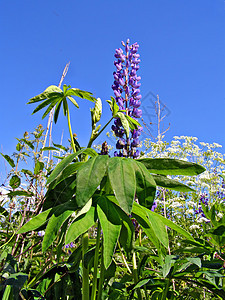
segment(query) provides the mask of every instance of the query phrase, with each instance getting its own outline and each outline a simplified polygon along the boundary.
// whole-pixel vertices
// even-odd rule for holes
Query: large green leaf
[[[53,180],[57,179],[56,178],[75,158],[76,157],[83,153],[88,155],[91,156],[96,156],[98,155],[96,151],[92,149],[87,148],[86,150],[85,148],[80,150],[75,153],[71,154],[66,157],[58,164],[57,165],[49,177],[47,181],[47,184],[50,184]]]
[[[18,234],[26,233],[26,232],[35,230],[37,229],[44,224],[45,224],[48,218],[49,214],[51,210],[51,208],[39,214],[26,223],[26,224],[19,229]]]
[[[154,201],[155,194],[156,190],[156,184],[152,176],[143,164],[135,160],[133,160],[136,178],[136,194],[140,204],[148,208],[151,208]]]
[[[164,175],[188,175],[186,176],[198,175],[206,170],[205,169],[205,168],[195,163],[193,163],[181,160],[176,159],[164,158],[141,158],[143,159],[138,159],[138,161],[144,164],[151,174],[152,173]]]
[[[74,162],[76,163],[69,164],[57,177],[54,181],[50,184],[49,189],[52,189],[56,187],[60,182],[64,180],[68,177],[72,175],[77,172],[77,170],[86,162]]]
[[[121,222],[120,217],[117,211],[112,203],[105,197],[100,197],[97,204],[97,208],[98,218],[99,218],[103,233],[103,249],[104,265],[106,269],[109,267],[112,261],[113,255],[115,251],[121,228]]]
[[[44,200],[43,210],[45,210],[51,207],[55,207],[56,206],[64,203],[72,199],[75,193],[76,181],[76,174],[73,175],[68,177],[64,179],[58,184],[54,187],[54,182],[50,185],[48,190],[45,196],[45,202]],[[51,187],[53,186],[54,188]]]
[[[119,202],[120,206],[125,212],[129,214],[131,212],[136,190],[136,185],[135,172],[133,167],[133,163],[131,159],[129,159],[118,157],[114,157],[109,159],[108,166],[108,174],[112,188],[116,197],[117,201]]]
[[[154,175],[154,174],[152,175],[155,181],[157,186],[163,187],[165,188],[174,190],[182,192],[190,192],[195,190],[191,188],[184,184],[179,182],[179,181],[172,179],[165,177],[167,176],[161,175]]]
[[[92,196],[95,191],[100,184],[105,174],[107,169],[107,165],[108,157],[107,155],[100,155],[102,156],[97,156],[90,159],[82,166],[79,169],[77,173],[77,178],[76,199],[77,203],[79,207],[83,207]]]
[[[130,217],[117,205],[116,204],[116,198],[113,202],[118,214],[119,214],[120,218],[122,221],[122,227],[120,233],[120,242],[122,246],[127,253],[127,255],[131,253],[130,251],[133,249],[135,240],[135,235],[134,237],[135,231],[134,226],[132,222]],[[112,200],[112,197],[109,198]]]
[[[70,226],[67,232],[65,240],[65,244],[68,244],[72,242],[77,239],[80,235],[84,233],[95,224],[95,208],[93,207],[91,207],[87,213],[81,215],[77,218],[75,220]]]
[[[42,251],[44,252],[49,248],[56,238],[60,228],[63,224],[71,215],[74,211],[75,207],[74,208],[74,204],[69,201],[69,202],[66,203],[61,205],[55,210],[50,219],[46,228],[44,237],[42,245]]]

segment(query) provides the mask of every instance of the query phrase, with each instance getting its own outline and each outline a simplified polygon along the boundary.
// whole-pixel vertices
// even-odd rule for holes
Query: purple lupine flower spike
[[[120,110],[127,110],[123,113],[135,119],[141,118],[143,112],[139,108],[141,104],[140,83],[141,77],[136,74],[139,68],[140,59],[140,55],[137,53],[139,46],[137,43],[130,45],[129,39],[127,39],[126,44],[123,40],[121,43],[124,48],[122,49],[120,48],[116,49],[115,58],[117,59],[114,63],[116,70],[113,74],[114,78],[114,82],[112,88],[114,92],[115,98]],[[127,136],[125,139],[125,131],[122,126],[120,119],[116,119],[112,128],[117,138],[119,138],[116,144],[116,148],[120,151],[114,151],[114,156],[120,156],[138,158],[140,154],[139,150],[135,149],[138,147],[139,143],[138,137],[140,136],[143,129],[144,128],[140,127],[131,131],[131,141]]]

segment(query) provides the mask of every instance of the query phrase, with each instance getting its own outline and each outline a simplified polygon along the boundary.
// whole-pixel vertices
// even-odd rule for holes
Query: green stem
[[[114,118],[113,116],[106,124],[98,133],[95,137],[92,137],[92,134],[88,144],[87,148],[90,148],[91,147],[93,142],[104,130]]]
[[[96,244],[94,260],[94,264],[93,281],[92,292],[91,296],[91,300],[95,300],[96,298],[97,282],[97,278],[98,264],[99,250],[100,244],[101,228],[100,222],[98,222],[97,233]]]
[[[135,286],[138,282],[138,273],[136,261],[136,256],[134,251],[133,253],[133,258],[132,256],[133,266],[133,274]],[[141,300],[142,300],[142,297],[141,292],[139,287],[137,290],[138,299]]]
[[[102,298],[102,291],[104,280],[104,275],[105,269],[104,265],[103,252],[103,243],[101,246],[101,262],[100,277],[99,281],[98,294],[97,300],[101,300]]]
[[[86,269],[84,262],[84,256],[88,249],[88,245],[89,239],[88,234],[87,232],[83,234],[82,241],[82,267],[83,271],[82,286],[82,300],[89,300],[89,270],[88,266]]]
[[[167,292],[168,294],[170,280],[168,278],[167,282],[166,287],[163,294],[162,300],[166,300],[167,298]]]
[[[71,125],[70,118],[69,109],[68,107],[67,114],[68,125],[70,136],[72,148],[74,152],[75,154],[76,152],[76,150],[73,138],[73,135]]]

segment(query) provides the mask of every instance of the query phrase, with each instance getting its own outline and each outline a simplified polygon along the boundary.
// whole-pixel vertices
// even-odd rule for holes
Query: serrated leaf
[[[12,158],[7,155],[5,155],[1,153],[0,153],[6,160],[10,165],[13,169],[15,166],[15,164]]]
[[[135,173],[131,159],[126,159],[119,157],[114,157],[109,159],[108,166],[108,174],[112,188],[116,197],[117,201],[119,202],[120,206],[125,212],[129,214],[131,212],[136,190],[136,182]]]
[[[91,159],[90,159],[80,168],[79,169],[77,173],[77,187],[76,200],[79,207],[83,207],[92,196],[95,191],[100,184],[106,172],[107,166],[108,156],[106,155],[102,155],[100,156],[96,156]]]
[[[195,190],[184,184],[179,182],[179,181],[172,179],[165,177],[167,176],[159,175],[154,175],[154,174],[152,175],[155,181],[157,186],[163,187],[169,189],[178,191],[183,192],[191,192],[195,191]]]
[[[91,227],[95,224],[95,208],[93,207],[91,207],[88,212],[79,216],[70,226],[67,232],[65,240],[65,244],[68,244],[72,242],[77,239],[80,235],[84,233]]]
[[[141,158],[143,159],[138,159],[136,160],[142,163],[143,163],[150,173],[158,174],[163,175],[185,175],[189,176],[198,175],[205,171],[205,168],[195,163],[185,161],[176,159],[164,158]]]
[[[112,203],[105,197],[100,197],[97,204],[97,208],[98,218],[99,218],[103,233],[103,251],[104,265],[107,270],[110,265],[115,251],[121,228],[121,222],[120,217],[117,211]]]
[[[15,189],[19,187],[21,183],[21,179],[16,175],[13,175],[10,180],[9,184],[13,190],[14,189]]]

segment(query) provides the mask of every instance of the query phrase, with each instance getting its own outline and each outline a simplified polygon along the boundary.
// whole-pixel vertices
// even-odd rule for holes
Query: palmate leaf
[[[122,225],[120,217],[112,202],[107,199],[107,198],[103,196],[98,199],[97,206],[97,210],[98,218],[99,218],[103,233],[103,251],[104,265],[107,270],[109,266],[110,266],[117,243]]]
[[[54,115],[54,123],[56,124],[58,119],[59,113],[61,106],[62,102],[62,98],[61,101],[59,101],[56,105]]]
[[[131,212],[136,190],[136,184],[135,171],[133,167],[133,163],[131,159],[129,159],[118,157],[114,157],[109,159],[108,164],[108,174],[113,191],[120,206],[126,213],[130,214]]]
[[[61,98],[57,96],[56,97],[52,97],[47,99],[47,100],[44,101],[35,108],[32,114],[36,113],[37,112],[43,108],[54,102],[55,102],[57,103]]]
[[[185,161],[176,159],[164,158],[141,158],[143,159],[138,159],[136,160],[142,163],[143,163],[150,173],[158,174],[163,175],[185,175],[189,176],[198,175],[205,171],[205,168],[195,163]]]

